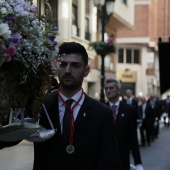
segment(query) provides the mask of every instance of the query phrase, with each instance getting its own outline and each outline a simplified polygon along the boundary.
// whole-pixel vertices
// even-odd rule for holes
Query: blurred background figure
[[[170,121],[169,123],[170,115],[170,95],[167,95],[167,98],[161,101],[161,106],[162,112],[161,116],[162,122],[163,122],[165,127],[169,127],[169,125]]]
[[[159,130],[159,124],[161,112],[160,102],[158,98],[157,97],[153,91],[150,95],[149,99],[148,99],[146,107],[146,111],[145,111],[148,116],[150,113],[151,132],[151,138],[153,142],[154,140],[154,139],[158,138]]]
[[[141,122],[141,123],[139,127],[140,131],[141,142],[141,146],[145,146],[147,142],[148,147],[149,146],[150,146],[151,135],[152,125],[152,119],[155,119],[151,116],[153,115],[148,112],[146,112],[147,101],[146,101],[145,97],[141,97],[139,98],[141,105],[139,105],[139,114]]]
[[[123,102],[134,107],[135,107],[137,115],[136,113],[136,122],[139,123],[137,121],[139,118],[138,104],[138,100],[133,96],[133,93],[131,89],[126,89],[125,94],[125,99],[124,97]]]

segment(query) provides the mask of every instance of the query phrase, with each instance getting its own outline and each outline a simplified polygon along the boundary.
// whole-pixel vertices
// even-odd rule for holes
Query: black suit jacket
[[[136,119],[139,119],[139,114],[138,105],[138,101],[136,99],[132,98],[131,105],[132,106],[134,106],[137,112],[136,111],[137,115],[136,113]],[[127,99],[124,99],[123,102],[127,104]]]
[[[131,105],[132,105],[136,108],[138,108],[138,101],[136,99],[132,98],[132,102]],[[127,103],[127,99],[124,99],[123,102],[126,103]]]
[[[133,156],[135,165],[138,164],[142,164],[141,159],[138,141],[137,133],[136,114],[136,109],[133,107],[121,101],[118,109],[118,113],[116,118],[115,127],[116,125],[117,138],[118,146],[120,154],[122,169],[125,170],[130,170],[130,151],[131,151]],[[109,105],[109,103],[106,104]]]
[[[115,137],[115,129],[114,124],[111,113],[111,109],[103,104],[85,95],[85,99],[76,119],[75,123],[74,138],[73,144],[75,148],[75,152],[70,155],[65,152],[66,145],[63,144],[63,138],[61,134],[58,109],[58,96],[55,90],[54,92],[50,93],[45,102],[46,107],[51,119],[54,126],[57,130],[56,134],[51,138],[47,141],[38,143],[34,143],[34,170],[90,170],[120,170],[120,162],[119,158],[117,145]],[[44,113],[42,113],[41,116],[40,124],[44,126],[46,129],[50,129],[49,123]],[[86,116],[83,114],[86,113]]]
[[[154,122],[156,117],[158,117],[158,121],[159,120],[162,112],[161,108],[161,104],[159,100],[157,100],[159,99],[155,100],[154,106],[152,109],[150,102],[150,98],[147,102],[146,109],[146,114],[148,114],[152,115],[152,121]]]
[[[160,101],[161,107],[161,114],[165,112],[167,113],[170,118],[170,103],[167,103],[167,99],[163,99],[165,100]]]
[[[145,119],[142,121],[146,121],[145,122],[147,126],[148,127],[152,127],[154,122],[155,118],[154,114],[150,111],[150,105],[149,107],[147,103],[146,105],[145,112]],[[143,119],[143,112],[142,105],[139,106],[139,111],[140,119]]]

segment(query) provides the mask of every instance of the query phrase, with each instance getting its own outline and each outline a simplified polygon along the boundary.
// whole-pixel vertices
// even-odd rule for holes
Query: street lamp
[[[98,7],[100,15],[101,22],[102,28],[101,32],[102,36],[102,40],[100,41],[104,42],[105,26],[106,22],[108,21],[108,17],[112,14],[114,6],[114,4],[115,0],[94,0],[94,4],[97,8]],[[104,88],[105,72],[104,65],[105,65],[104,63],[105,55],[101,53],[100,55],[101,57],[101,87],[100,98],[100,102],[104,103],[105,101]]]

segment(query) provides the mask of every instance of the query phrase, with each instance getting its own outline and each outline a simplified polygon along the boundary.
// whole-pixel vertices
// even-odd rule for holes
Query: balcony
[[[114,10],[107,25],[107,28],[105,29],[131,29],[129,30],[133,29],[134,23],[134,0],[131,0],[127,2],[125,1],[116,0],[114,6]]]

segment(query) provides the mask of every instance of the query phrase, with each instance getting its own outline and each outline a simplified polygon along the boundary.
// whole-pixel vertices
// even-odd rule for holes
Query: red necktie
[[[115,122],[116,120],[116,110],[117,106],[116,105],[112,105],[111,109],[112,107],[112,115],[114,119]]]

